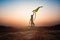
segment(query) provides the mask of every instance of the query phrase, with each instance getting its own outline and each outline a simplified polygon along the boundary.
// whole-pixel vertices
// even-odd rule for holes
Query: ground
[[[21,29],[16,29],[10,28],[10,31],[8,27],[6,30],[6,31],[0,31],[0,40],[59,40],[60,38],[59,39],[60,35],[60,30],[51,30],[47,28],[43,27],[36,27],[32,28],[31,29],[29,28],[21,28],[23,29],[19,28]],[[7,30],[8,30],[9,31],[7,31]],[[14,31],[13,32],[13,30],[14,30]]]

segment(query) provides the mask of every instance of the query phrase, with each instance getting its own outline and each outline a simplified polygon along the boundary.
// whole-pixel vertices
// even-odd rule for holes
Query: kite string
[[[35,16],[33,20],[37,19],[36,18],[36,12],[33,12],[33,17],[35,14]]]

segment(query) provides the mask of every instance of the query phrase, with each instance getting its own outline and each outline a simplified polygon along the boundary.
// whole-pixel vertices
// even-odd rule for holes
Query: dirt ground
[[[29,29],[28,28],[22,29],[18,30],[20,31],[11,32],[12,30],[9,32],[0,32],[0,40],[59,40],[60,38],[59,39],[60,35],[60,30],[49,30],[45,28],[41,27],[43,28],[37,27],[39,28],[35,28]]]

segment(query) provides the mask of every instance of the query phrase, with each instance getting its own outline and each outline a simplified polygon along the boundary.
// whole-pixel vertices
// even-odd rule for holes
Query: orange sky
[[[12,25],[15,26],[28,26],[29,25],[30,15],[32,14],[32,10],[33,10],[39,6],[43,6],[43,8],[39,9],[40,10],[36,13],[36,15],[37,13],[36,18],[34,22],[36,26],[41,26],[42,24],[42,26],[54,23],[56,23],[60,22],[59,17],[59,2],[57,1],[52,1],[48,0],[50,1],[44,1],[40,0],[36,1],[38,0],[33,1],[31,0],[29,1],[1,1],[1,4],[0,9],[1,7],[0,12],[1,10],[0,15],[1,13],[0,20],[0,24],[4,24],[12,26]]]

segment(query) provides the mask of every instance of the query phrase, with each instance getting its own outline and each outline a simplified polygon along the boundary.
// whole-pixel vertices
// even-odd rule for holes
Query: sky
[[[32,17],[30,17],[33,12],[32,11],[38,7],[41,6],[43,6],[43,8],[40,8],[36,14],[36,19],[34,21],[35,25],[38,26],[48,26],[49,24],[49,26],[54,24],[58,24],[60,22],[59,17],[60,19],[59,14],[60,16],[60,10],[59,12],[60,8],[59,10],[60,6],[59,3],[60,5],[60,0],[0,0],[0,25],[3,24],[3,25],[14,26],[28,26],[29,24],[30,18]]]

